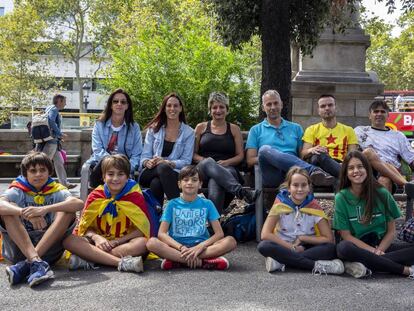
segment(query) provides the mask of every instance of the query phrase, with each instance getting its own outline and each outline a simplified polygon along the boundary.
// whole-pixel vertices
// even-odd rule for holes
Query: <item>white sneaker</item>
[[[344,265],[340,259],[336,259],[332,260],[319,260],[315,262],[315,265],[312,271],[312,274],[316,275],[327,274],[343,274],[344,272]]]
[[[280,263],[272,258],[271,257],[267,257],[265,260],[266,270],[270,273],[275,271],[279,271],[284,272],[285,270],[285,265]]]
[[[408,277],[410,279],[414,279],[414,266],[413,264],[410,268],[410,273]]]
[[[125,256],[127,257],[122,257],[120,262],[118,265],[118,270],[120,271],[131,272],[135,272],[140,273],[144,271],[143,266],[143,261],[141,256],[135,257],[129,256]]]
[[[94,263],[86,261],[78,256],[73,254],[72,253],[69,259],[69,270],[75,270],[79,269],[90,270],[95,270],[99,268],[97,267],[96,267]]]
[[[367,277],[371,276],[372,274],[371,270],[366,268],[362,263],[358,262],[345,262],[344,264],[345,268],[345,272],[350,275],[356,278],[360,278]]]

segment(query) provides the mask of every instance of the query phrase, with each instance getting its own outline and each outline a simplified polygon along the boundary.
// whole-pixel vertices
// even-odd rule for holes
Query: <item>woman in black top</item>
[[[208,198],[213,201],[218,211],[222,214],[224,210],[230,202],[235,196],[249,203],[254,202],[257,192],[243,189],[240,176],[236,166],[240,164],[244,157],[242,133],[237,125],[226,122],[226,118],[229,108],[229,103],[228,98],[223,94],[214,92],[209,96],[208,105],[208,110],[213,120],[204,122],[198,124],[195,129],[196,140],[193,158],[193,161],[197,163],[204,179],[204,183],[208,183]]]

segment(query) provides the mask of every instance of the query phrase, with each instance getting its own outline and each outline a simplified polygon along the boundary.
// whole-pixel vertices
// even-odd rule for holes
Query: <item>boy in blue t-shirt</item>
[[[0,231],[3,237],[3,256],[14,264],[5,268],[11,286],[26,281],[32,287],[53,277],[53,272],[49,266],[59,260],[64,251],[61,241],[72,232],[75,224],[75,213],[83,208],[83,202],[79,199],[72,196],[66,187],[54,181],[50,176],[53,172],[53,164],[44,152],[31,152],[23,158],[21,165],[21,174],[0,197]]]
[[[161,268],[166,270],[186,265],[191,268],[199,268],[223,270],[229,268],[229,263],[227,259],[221,256],[235,249],[237,244],[234,238],[230,236],[225,237],[222,229],[218,220],[220,216],[211,200],[197,196],[202,184],[199,171],[195,166],[187,166],[180,171],[178,179],[178,185],[182,192],[181,197],[169,201],[165,209],[161,218],[161,223],[157,238],[151,238],[147,244],[147,249],[165,259],[161,262]],[[207,226],[209,222],[215,234],[210,237]]]

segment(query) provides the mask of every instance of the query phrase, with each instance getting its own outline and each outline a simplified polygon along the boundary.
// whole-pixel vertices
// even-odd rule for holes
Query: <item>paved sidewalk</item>
[[[187,269],[180,269],[166,272],[159,269],[159,261],[146,262],[144,274],[122,273],[110,268],[101,268],[95,271],[68,271],[63,263],[53,268],[56,276],[54,280],[31,289],[25,284],[12,287],[8,284],[5,273],[6,263],[0,262],[0,310],[66,310],[219,310],[386,310],[414,310],[414,281],[403,277],[378,274],[369,279],[357,280],[349,276],[313,276],[311,272],[288,269],[283,273],[267,274],[264,265],[264,259],[256,250],[256,243],[252,242],[245,244],[240,244],[236,251],[227,256],[231,264],[230,271],[194,271]],[[8,186],[0,183],[0,192]]]

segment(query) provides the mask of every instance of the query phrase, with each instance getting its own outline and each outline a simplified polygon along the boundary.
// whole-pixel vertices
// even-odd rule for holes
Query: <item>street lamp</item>
[[[82,87],[84,96],[83,99],[83,103],[85,112],[88,112],[89,96],[89,92],[91,88],[90,83],[87,81],[85,81]]]

